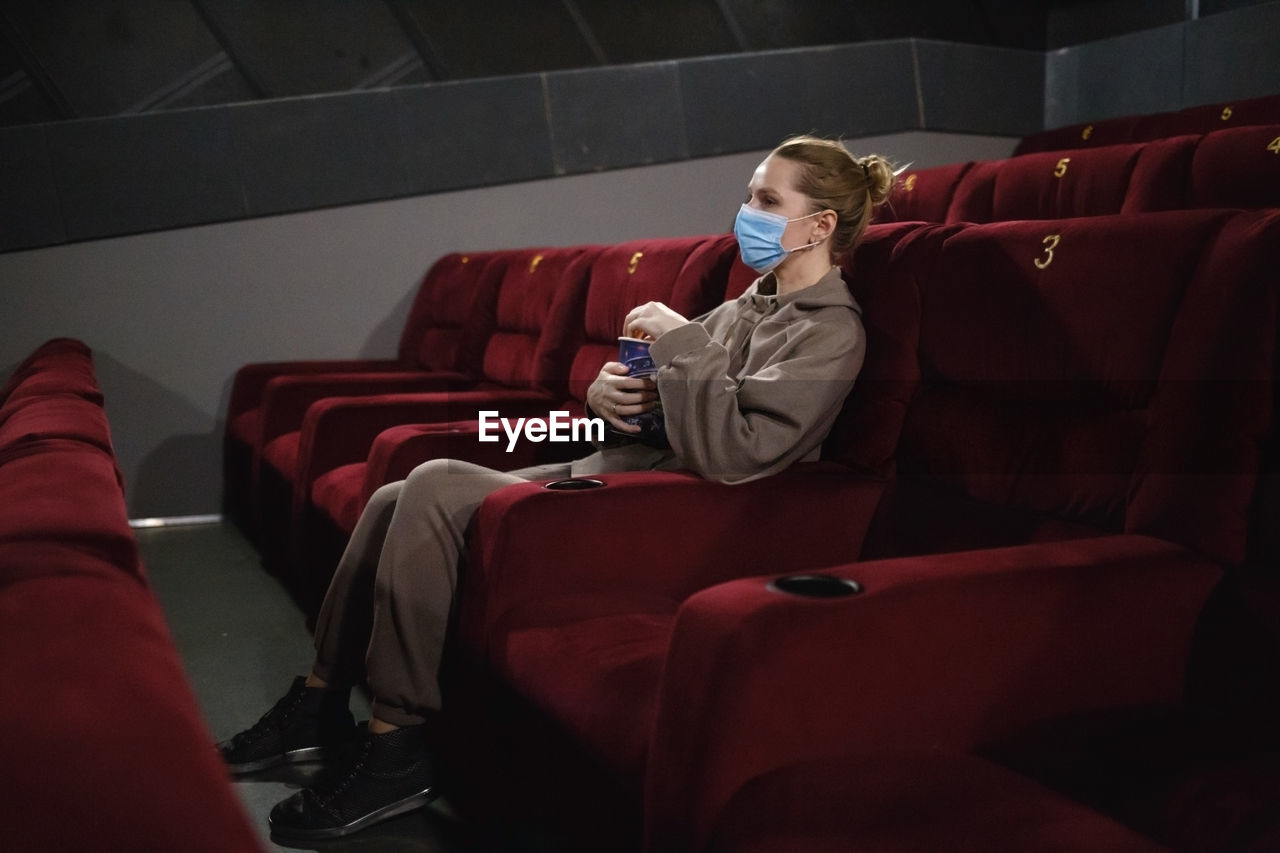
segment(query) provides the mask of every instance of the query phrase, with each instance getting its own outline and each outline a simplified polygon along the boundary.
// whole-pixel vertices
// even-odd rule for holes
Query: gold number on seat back
[[[1228,105],[1223,108],[1221,115],[1221,118],[1224,122],[1230,120],[1233,114],[1233,110],[1231,106]]]
[[[906,192],[912,192],[916,186],[917,180],[917,174],[912,174],[906,177],[904,184],[904,188]]]
[[[1058,161],[1053,173],[1056,178],[1062,178],[1067,173],[1068,165],[1071,158],[1065,157]]]
[[[533,273],[542,261],[543,259],[543,255],[539,254],[533,257],[530,262],[529,268],[529,272]]]
[[[1267,145],[1267,150],[1275,154],[1280,154],[1280,136],[1278,136]]]
[[[1083,128],[1081,135],[1081,140],[1088,140],[1091,136],[1094,129],[1094,126],[1091,124]]]
[[[1042,241],[1045,246],[1045,254],[1044,258],[1036,258],[1034,261],[1035,266],[1042,270],[1047,269],[1052,263],[1055,257],[1054,253],[1060,242],[1061,238],[1061,234],[1052,234],[1045,237]]]
[[[640,260],[643,256],[643,252],[638,251],[633,254],[628,265],[628,274],[634,274],[638,266]]]

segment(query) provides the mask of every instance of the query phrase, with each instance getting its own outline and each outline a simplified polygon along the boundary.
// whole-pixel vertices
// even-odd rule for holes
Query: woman
[[[856,246],[876,206],[886,198],[895,180],[890,165],[877,155],[854,159],[838,142],[799,136],[780,145],[756,169],[734,227],[744,261],[763,275],[742,296],[691,322],[661,303],[648,303],[630,311],[620,332],[650,339],[657,379],[633,377],[620,362],[606,363],[587,392],[587,406],[623,436],[577,462],[504,473],[453,460],[434,460],[416,468],[405,481],[380,488],[364,510],[331,583],[317,623],[315,664],[255,726],[219,746],[233,773],[243,775],[285,762],[317,760],[358,738],[359,751],[323,784],[302,790],[276,806],[269,817],[273,834],[285,840],[311,840],[341,836],[425,805],[438,794],[425,738],[429,717],[442,707],[437,675],[467,525],[485,496],[504,485],[530,480],[633,470],[685,469],[727,484],[766,476],[816,456],[862,364],[865,344],[858,308],[839,274],[838,260]],[[642,430],[623,419],[649,411],[661,400],[669,448],[630,439]],[[349,690],[364,678],[375,696],[367,731],[359,736],[348,707]]]

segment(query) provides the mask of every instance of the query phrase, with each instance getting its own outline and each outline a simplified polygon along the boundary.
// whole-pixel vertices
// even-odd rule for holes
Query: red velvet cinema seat
[[[876,214],[876,220],[883,222],[905,222],[909,221],[944,222],[957,186],[974,164],[970,161],[913,170],[907,169],[900,174],[896,185],[888,200]]]
[[[899,853],[903,851],[948,851],[952,853],[988,853],[994,851],[1153,853],[1169,849],[1025,777],[977,757],[923,747],[875,749],[860,755],[824,757],[780,768],[752,779],[737,792],[717,820],[706,853],[773,853],[778,850],[809,853]]]
[[[1280,123],[1222,130],[1207,134],[1201,138],[1192,158],[1185,207],[1232,207],[1249,208],[1280,207]]]
[[[1028,135],[1021,140],[1014,152],[1015,156],[1029,153],[1081,148],[1130,142],[1138,142],[1178,135],[1207,133],[1230,127],[1261,124],[1274,124],[1280,121],[1280,94],[1256,98],[1191,107],[1176,111],[1140,116],[1128,116],[1069,125]]]
[[[468,387],[457,389],[386,389],[395,393],[375,393],[367,387],[354,396],[333,385],[317,396],[310,393],[301,418],[281,417],[269,410],[263,424],[257,501],[263,534],[260,547],[268,564],[287,569],[297,515],[305,505],[311,484],[322,471],[364,458],[377,433],[414,415],[444,419],[475,417],[480,409],[500,409],[512,417],[541,411],[563,394],[566,361],[576,347],[589,265],[599,248],[585,245],[563,248],[519,250],[503,254],[500,279],[480,286],[494,289],[493,320],[483,322],[489,332],[482,343],[476,376]],[[359,419],[342,416],[356,400],[363,400]],[[415,408],[405,409],[406,400],[412,400]]]
[[[745,289],[742,275],[731,268],[736,255],[736,243],[731,234],[712,237],[672,238],[632,241],[604,248],[591,264],[582,317],[576,335],[581,344],[567,361],[565,397],[535,413],[544,418],[550,410],[568,412],[572,418],[585,415],[585,391],[604,362],[617,359],[617,337],[627,311],[647,301],[662,301],[688,317],[700,315],[723,300],[727,288]],[[305,559],[314,597],[322,596],[339,554],[370,496],[381,485],[403,478],[416,466],[431,458],[458,458],[502,470],[585,456],[592,448],[585,444],[556,445],[523,441],[508,453],[507,442],[480,443],[477,419],[411,422],[412,416],[449,413],[423,407],[423,400],[405,394],[397,401],[397,418],[409,419],[378,434],[366,460],[333,468],[315,476],[311,490],[311,503],[304,516],[305,532],[301,540],[314,546]],[[378,399],[333,401],[325,407],[334,418],[368,419],[366,410],[379,406]]]
[[[296,430],[307,404],[317,398],[337,393],[358,394],[406,388],[441,389],[468,386],[477,374],[479,353],[492,327],[496,286],[505,268],[502,252],[450,253],[437,260],[424,275],[405,323],[394,359],[317,360],[252,363],[239,368],[233,380],[224,439],[224,505],[229,515],[253,534],[253,487],[264,441],[263,430],[268,411],[276,431]]]
[[[136,850],[257,851],[260,846],[239,805],[189,688],[158,605],[146,583],[126,513],[123,492],[88,348],[80,341],[57,339],[42,346],[20,365],[0,392],[0,661],[8,686],[0,695],[0,761],[6,769],[0,784],[0,831],[9,850]]]
[[[1074,151],[1028,154],[1013,158],[975,163],[958,183],[943,222],[992,222],[1022,219],[1050,219],[1176,209],[1183,206],[1188,173],[1198,137],[1186,136],[1166,140],[1101,147]]]
[[[900,221],[914,219],[933,222],[989,222],[1022,219],[1047,219],[1177,209],[1184,206],[1187,177],[1198,137],[1186,136],[1160,141],[1124,144],[965,163],[905,172],[890,200],[888,217]]]
[[[927,744],[962,754],[1005,748],[1006,758],[1030,758],[1064,721],[1179,705],[1193,629],[1224,567],[1244,558],[1247,517],[1272,416],[1280,213],[1179,212],[933,228],[907,237],[896,249],[883,290],[904,304],[867,313],[917,357],[920,381],[890,454],[898,471],[882,500],[860,501],[810,482],[793,489],[787,473],[758,483],[756,494],[669,474],[604,476],[605,488],[555,494],[534,483],[503,489],[485,501],[475,523],[454,655],[460,712],[479,719],[467,698],[475,683],[495,685],[484,701],[517,721],[536,719],[584,759],[573,765],[595,791],[611,790],[645,828],[648,850],[701,849],[725,806],[751,778],[824,755]],[[778,576],[813,571],[841,550],[865,561],[827,570],[837,590],[860,593],[828,597],[831,579],[776,585]],[[617,558],[619,519],[646,519],[645,547]],[[867,451],[847,433],[847,452]]]

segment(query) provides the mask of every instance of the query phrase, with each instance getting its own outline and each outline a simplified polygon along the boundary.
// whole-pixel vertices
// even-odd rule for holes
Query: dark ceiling
[[[0,4],[0,126],[122,114],[420,83],[752,51],[912,37],[1038,50],[1183,19],[1189,0],[807,0],[3,0]],[[1201,8],[1245,5],[1258,0],[1190,0]]]
[[[1043,48],[1046,2],[1015,0],[880,0],[466,0],[22,0],[0,4],[0,126],[124,114],[261,99],[581,67],[912,36],[1035,49]]]

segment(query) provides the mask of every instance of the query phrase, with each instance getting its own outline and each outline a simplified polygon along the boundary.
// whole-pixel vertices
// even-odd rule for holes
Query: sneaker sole
[[[250,774],[286,764],[297,764],[317,762],[325,760],[329,755],[330,750],[326,747],[310,747],[291,751],[256,761],[237,764],[228,764],[229,771],[235,776]]]
[[[386,820],[418,810],[428,805],[438,797],[439,793],[434,785],[426,789],[380,808],[342,826],[318,829],[296,829],[277,826],[268,820],[272,836],[281,840],[302,841],[313,841],[344,837],[362,830]]]

